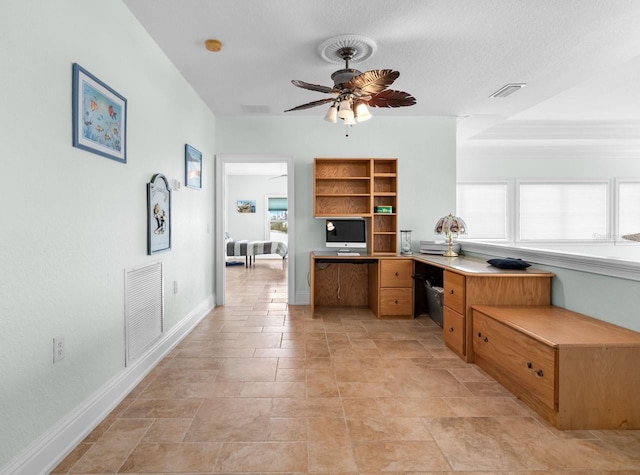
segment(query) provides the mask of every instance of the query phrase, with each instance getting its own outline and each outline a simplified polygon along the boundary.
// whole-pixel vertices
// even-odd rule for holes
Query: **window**
[[[287,198],[280,196],[267,196],[267,206],[268,210],[267,221],[267,239],[271,241],[279,241],[287,243],[288,224],[287,219],[288,207]]]
[[[523,240],[582,240],[605,239],[608,234],[608,182],[581,182],[519,182],[519,189],[518,213],[519,221],[519,230],[518,239]]]
[[[457,207],[456,214],[464,220],[467,225],[467,231],[466,238],[477,239],[494,239],[505,240],[509,238],[508,227],[508,182],[484,182],[482,183],[458,183],[457,188]]]
[[[640,178],[616,179],[614,188],[609,180],[520,180],[515,187],[511,181],[492,181],[462,182],[457,184],[457,214],[466,221],[468,228],[466,238],[484,240],[499,240],[516,242],[527,241],[626,241],[621,236],[640,233]],[[611,188],[615,190],[615,201],[611,201]]]
[[[640,180],[637,181],[622,181],[617,183],[617,210],[618,228],[617,239],[621,239],[622,235],[640,233]]]

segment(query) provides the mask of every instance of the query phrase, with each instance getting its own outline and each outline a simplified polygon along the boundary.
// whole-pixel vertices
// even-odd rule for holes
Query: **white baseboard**
[[[125,368],[100,388],[96,392],[44,433],[4,467],[0,467],[0,475],[24,475],[47,474],[57,466],[132,390],[215,306],[214,296],[211,295],[197,306],[178,323],[164,334],[161,339],[131,365]]]

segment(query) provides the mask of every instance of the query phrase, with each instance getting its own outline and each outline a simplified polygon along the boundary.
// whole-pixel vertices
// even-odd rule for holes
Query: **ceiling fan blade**
[[[334,88],[326,86],[307,83],[303,81],[295,80],[290,81],[296,86],[305,89],[319,92],[328,93],[338,93],[339,91],[334,90]]]
[[[371,97],[367,102],[368,105],[372,107],[382,107],[391,108],[407,106],[411,106],[416,104],[416,99],[408,93],[402,91],[392,90],[384,90],[384,91],[371,95]]]
[[[335,102],[336,98],[327,98],[325,99],[319,100],[307,103],[293,108],[288,110],[283,111],[287,112],[307,109],[328,103],[329,102]]]
[[[373,94],[381,92],[393,83],[399,76],[400,72],[389,69],[384,69],[382,70],[375,70],[367,71],[351,79],[344,87],[348,89],[366,94]]]

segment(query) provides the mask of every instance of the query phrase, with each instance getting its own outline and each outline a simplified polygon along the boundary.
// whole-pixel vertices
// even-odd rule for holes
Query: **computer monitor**
[[[325,244],[327,248],[358,249],[363,249],[367,247],[366,236],[366,221],[362,218],[354,218],[350,219],[344,218],[342,219],[326,219],[325,224]]]

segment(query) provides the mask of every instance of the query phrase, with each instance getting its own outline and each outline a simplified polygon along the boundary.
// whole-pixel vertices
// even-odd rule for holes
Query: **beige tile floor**
[[[558,431],[548,425],[478,368],[463,362],[442,345],[441,329],[425,316],[412,320],[380,321],[363,309],[324,311],[312,320],[307,307],[286,305],[286,276],[281,261],[259,260],[254,268],[229,267],[227,304],[212,311],[56,469],[54,473],[89,474],[124,473],[146,474],[263,473],[395,473],[418,472],[423,475],[454,473],[479,474],[640,474],[640,431]]]

